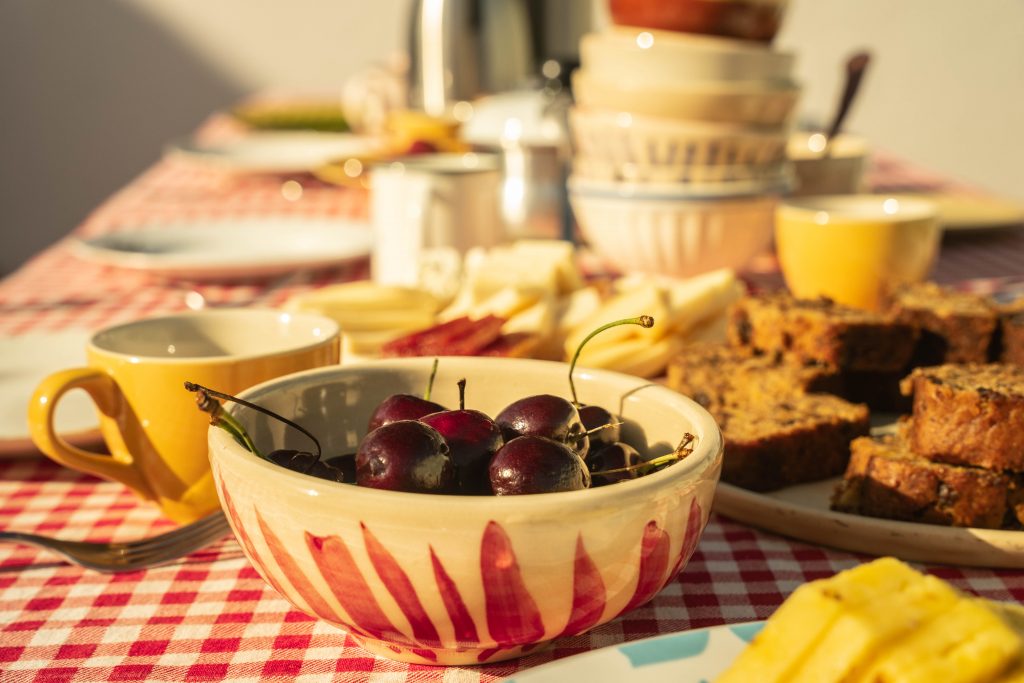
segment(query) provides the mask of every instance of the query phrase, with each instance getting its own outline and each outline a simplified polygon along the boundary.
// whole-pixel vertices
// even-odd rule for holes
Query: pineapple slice
[[[930,625],[936,622],[936,618],[954,608],[960,596],[951,586],[932,576],[920,576],[917,580],[899,591],[891,593],[881,592],[865,604],[846,610],[833,623],[828,631],[790,679],[794,683],[820,683],[824,681],[844,681],[867,663],[888,644],[903,638],[923,625]]]
[[[922,576],[908,566],[892,558],[883,558],[840,573],[833,577],[805,584],[797,589],[778,609],[761,631],[724,674],[717,679],[718,683],[732,683],[789,681],[792,674],[821,642],[829,629],[845,611],[859,608],[882,596],[893,595],[922,580]]]
[[[984,600],[963,598],[947,613],[918,629],[906,638],[896,642],[872,664],[858,680],[864,683],[930,683],[936,681],[947,683],[985,683],[994,679],[1020,657],[1022,640],[993,610]]]

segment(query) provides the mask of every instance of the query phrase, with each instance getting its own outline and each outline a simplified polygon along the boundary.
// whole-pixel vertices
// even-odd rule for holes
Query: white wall
[[[799,52],[799,78],[805,86],[802,109],[821,121],[830,118],[838,93],[842,65],[849,54],[862,46],[871,50],[874,59],[859,101],[851,115],[848,126],[866,135],[874,144],[902,154],[925,165],[1018,200],[1024,200],[1024,3],[1019,0],[792,0],[792,8],[777,43]]]
[[[246,92],[262,88],[335,88],[361,64],[386,58],[405,43],[407,0],[93,0],[0,0],[0,273],[9,272],[31,254],[71,230],[100,201],[158,158],[164,141],[192,130],[211,110],[228,105]],[[852,49],[870,47],[876,59],[849,124],[877,144],[986,188],[1024,200],[1024,3],[1020,0],[794,0],[778,44],[799,51],[799,76],[806,88],[802,109],[814,118],[825,119],[833,107],[842,62]],[[566,5],[588,0],[548,0]]]

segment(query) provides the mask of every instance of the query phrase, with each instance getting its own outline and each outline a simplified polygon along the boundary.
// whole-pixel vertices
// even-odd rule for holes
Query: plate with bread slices
[[[845,308],[826,300],[805,301],[780,293],[744,298],[731,309],[726,344],[693,346],[670,363],[667,383],[707,407],[722,428],[726,443],[722,477],[715,502],[716,511],[738,521],[795,538],[851,551],[945,564],[1024,568],[1024,375],[1020,306],[922,283],[895,293],[891,309],[878,313]]]
[[[567,658],[519,673],[507,683],[560,683],[565,680],[584,680],[594,683],[641,681],[648,683],[749,683],[880,681],[906,683],[921,681],[970,681],[974,683],[1010,683],[1024,680],[1024,609],[1015,604],[995,602],[967,595],[935,576],[923,574],[892,557],[885,557],[799,586],[767,621],[717,626],[634,641]]]

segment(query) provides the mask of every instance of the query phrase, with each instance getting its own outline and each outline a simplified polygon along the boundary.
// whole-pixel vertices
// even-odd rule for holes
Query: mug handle
[[[68,390],[79,388],[86,391],[101,413],[112,416],[116,414],[118,403],[123,400],[116,382],[101,370],[83,367],[65,370],[50,375],[38,386],[29,405],[28,417],[32,440],[41,451],[59,464],[103,478],[123,483],[143,498],[150,499],[156,498],[150,488],[136,469],[131,459],[125,460],[114,455],[92,453],[71,445],[58,435],[54,427],[54,416],[57,404]]]

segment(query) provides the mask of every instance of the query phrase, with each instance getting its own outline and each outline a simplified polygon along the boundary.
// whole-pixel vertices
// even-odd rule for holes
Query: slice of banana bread
[[[904,393],[913,396],[913,421],[908,430],[910,447],[916,453],[934,461],[980,467],[997,471],[1024,472],[1024,367],[1007,364],[949,364],[941,366],[915,369],[903,382],[901,387]]]
[[[845,372],[840,375],[840,389],[831,393],[854,403],[865,403],[872,411],[904,414],[911,412],[912,404],[910,398],[903,395],[900,390],[900,383],[910,370],[902,370],[898,372],[879,372],[859,371]]]
[[[1024,312],[1004,316],[1001,322],[1002,338],[1001,354],[1000,359],[1004,362],[1024,366]]]
[[[867,434],[869,429],[868,409],[862,405],[852,404],[836,397],[822,394],[779,396],[770,401],[754,401],[715,406],[710,411],[721,427],[725,440],[722,480],[740,487],[757,491],[770,491],[794,484],[820,480],[842,474],[849,458],[849,446],[852,439]]]
[[[986,361],[997,325],[997,313],[985,298],[979,295],[951,290],[929,282],[904,286],[892,295],[890,310],[897,320],[919,327],[921,331],[912,361],[914,367],[949,363],[982,363]]]
[[[913,453],[902,433],[875,437],[862,437],[852,441],[850,461],[843,479],[836,488],[832,501],[832,510],[882,518],[951,526],[989,528],[1020,527],[1017,511],[1021,497],[1018,477],[982,469],[934,462]]]
[[[1001,361],[1018,365],[1024,365],[1024,295],[1008,303],[996,304],[999,315],[999,325],[997,329],[993,358]]]
[[[798,364],[814,364],[835,366],[844,371],[895,372],[907,367],[919,333],[913,325],[898,322],[891,316],[841,306],[827,299],[797,300],[784,292],[741,299],[730,310],[729,342],[734,346],[769,355],[781,355]]]
[[[780,397],[809,392],[837,392],[842,388],[837,369],[829,366],[807,366],[786,364],[774,356],[754,355],[747,349],[707,343],[691,345],[669,363],[667,374],[668,386],[690,397],[708,409],[739,403],[758,404],[773,401]]]

